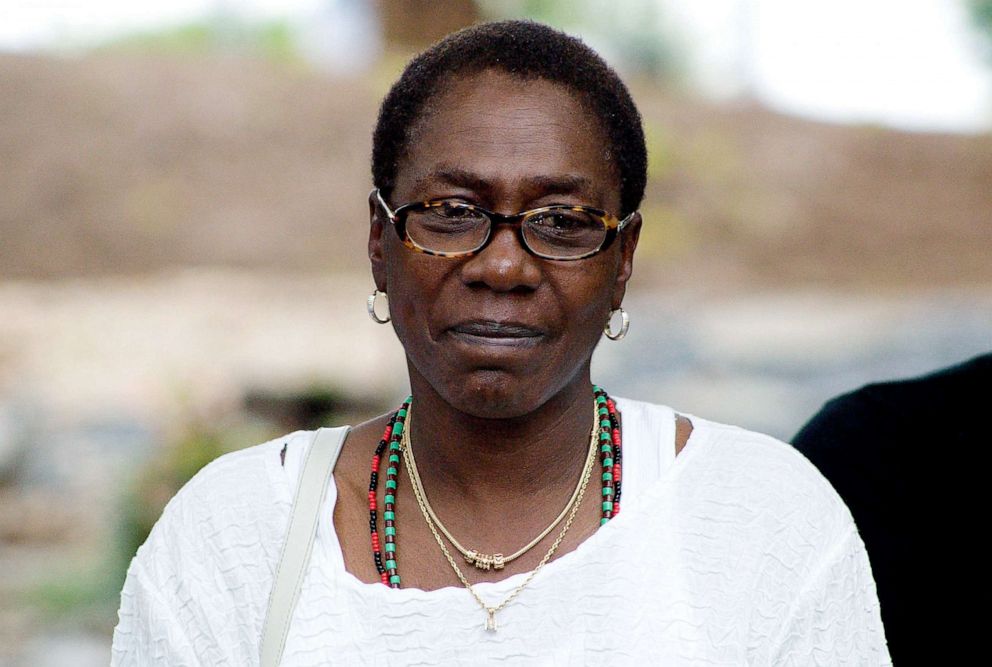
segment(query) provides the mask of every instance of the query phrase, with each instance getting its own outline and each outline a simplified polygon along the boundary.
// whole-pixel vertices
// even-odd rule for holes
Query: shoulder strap
[[[337,457],[348,431],[348,427],[318,429],[305,458],[300,481],[294,501],[287,534],[277,567],[261,636],[260,667],[276,667],[280,663],[291,620],[311,554],[319,515]]]

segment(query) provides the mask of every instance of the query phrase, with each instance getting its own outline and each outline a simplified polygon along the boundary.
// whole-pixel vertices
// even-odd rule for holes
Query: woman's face
[[[478,417],[513,418],[534,410],[567,387],[588,383],[589,361],[611,310],[621,304],[641,221],[637,215],[608,249],[583,260],[561,262],[533,257],[520,244],[515,228],[497,225],[492,241],[479,255],[463,258],[442,258],[414,252],[404,246],[384,214],[373,206],[369,248],[376,287],[387,292],[392,323],[406,351],[413,390],[423,381],[453,407]],[[392,208],[413,201],[453,198],[506,214],[552,204],[583,204],[619,214],[619,182],[606,150],[607,143],[595,119],[569,90],[543,80],[526,81],[494,70],[450,81],[428,115],[417,124],[388,202]]]

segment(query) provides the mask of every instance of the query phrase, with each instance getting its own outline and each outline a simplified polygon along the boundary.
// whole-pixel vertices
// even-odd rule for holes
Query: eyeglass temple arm
[[[369,196],[374,193],[377,199],[379,204],[387,215],[391,222],[395,222],[395,213],[391,210],[389,206],[382,197],[380,189],[377,187],[372,190]]]
[[[619,221],[617,228],[618,232],[622,231],[625,227],[633,218],[638,212],[636,210],[632,212],[627,216]]]

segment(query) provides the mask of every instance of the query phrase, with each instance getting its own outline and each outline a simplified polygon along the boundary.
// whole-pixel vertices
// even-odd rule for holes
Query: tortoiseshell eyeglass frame
[[[497,213],[471,204],[449,200],[419,201],[400,205],[393,211],[383,198],[379,188],[374,188],[370,194],[374,194],[380,206],[393,226],[405,246],[414,251],[434,256],[450,258],[464,258],[479,254],[488,246],[494,237],[493,227],[498,224],[509,224],[515,226],[521,246],[529,253],[539,258],[557,261],[573,261],[588,258],[608,248],[637,212],[636,211],[621,220],[614,215],[600,209],[584,206],[555,205],[537,208],[510,215]],[[422,211],[451,204],[455,204],[461,208],[482,213],[490,219],[490,229],[484,241],[477,247],[468,251],[448,252],[432,250],[416,244],[408,235],[406,229],[406,217],[409,212],[418,210]],[[560,257],[543,254],[530,247],[523,232],[523,222],[534,215],[556,210],[564,210],[584,212],[596,217],[602,222],[606,232],[604,239],[598,248],[575,256]]]

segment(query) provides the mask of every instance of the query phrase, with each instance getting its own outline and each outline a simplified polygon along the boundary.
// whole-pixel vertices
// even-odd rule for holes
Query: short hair
[[[383,100],[373,134],[372,175],[374,184],[388,194],[394,185],[399,165],[413,139],[412,132],[418,121],[429,111],[427,102],[446,80],[487,70],[497,70],[525,79],[542,79],[565,87],[577,95],[598,121],[608,143],[607,149],[619,178],[622,217],[637,209],[643,197],[647,175],[647,155],[640,115],[627,88],[615,71],[594,51],[580,40],[548,26],[527,20],[510,20],[480,24],[452,33],[413,59]]]

